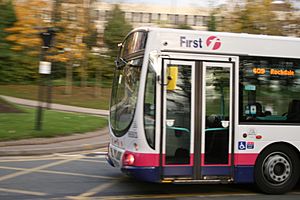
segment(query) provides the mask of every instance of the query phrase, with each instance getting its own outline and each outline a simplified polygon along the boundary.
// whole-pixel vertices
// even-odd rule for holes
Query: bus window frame
[[[125,38],[120,45],[119,51],[118,54],[116,61],[116,63],[121,60],[121,61],[123,60],[125,61],[130,60],[134,57],[140,56],[143,55],[144,57],[144,53],[146,48],[148,36],[148,31],[144,30],[136,30],[138,31],[133,31],[128,34]],[[134,34],[138,33],[140,32],[145,34],[143,44],[144,42],[144,44],[143,48],[131,53],[127,54],[124,57],[123,52],[124,48],[126,43],[130,37]]]
[[[298,62],[299,64],[299,68],[295,68],[300,70],[300,59],[294,58],[277,57],[259,56],[240,56],[239,59],[239,64],[238,68],[239,76],[238,80],[239,84],[239,88],[238,89],[239,93],[238,100],[239,98],[238,113],[238,120],[240,125],[265,125],[296,126],[300,126],[300,121],[294,121],[296,122],[291,121],[281,120],[275,121],[277,120],[251,120],[248,121],[242,118],[244,118],[245,105],[243,103],[246,94],[244,90],[244,86],[242,85],[243,81],[243,78],[241,70],[244,69],[242,65],[243,61],[259,60],[261,61],[263,60],[272,61],[276,60],[278,63],[283,62]],[[259,85],[255,85],[256,87]]]

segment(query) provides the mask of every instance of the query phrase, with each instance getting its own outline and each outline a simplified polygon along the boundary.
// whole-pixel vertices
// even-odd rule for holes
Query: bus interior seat
[[[256,116],[262,117],[260,116],[265,116],[265,113],[264,115],[261,103],[257,102],[254,104],[256,107]]]
[[[289,104],[289,106],[287,116],[287,120],[290,121],[300,121],[300,100],[292,100]]]
[[[221,118],[220,116],[216,115],[211,115],[207,117],[206,120],[206,128],[218,128],[222,127]]]
[[[175,156],[176,163],[184,164],[188,164],[190,160],[190,153],[188,149],[182,148],[177,148],[175,152],[174,158]]]
[[[272,115],[271,111],[265,111],[264,115],[265,113],[265,116],[271,116]]]

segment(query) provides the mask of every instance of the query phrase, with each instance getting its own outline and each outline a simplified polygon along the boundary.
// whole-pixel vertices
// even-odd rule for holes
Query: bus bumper
[[[142,181],[153,182],[160,182],[159,168],[157,167],[141,167],[127,166],[123,166],[125,167],[121,168],[122,172],[129,176],[137,179]]]

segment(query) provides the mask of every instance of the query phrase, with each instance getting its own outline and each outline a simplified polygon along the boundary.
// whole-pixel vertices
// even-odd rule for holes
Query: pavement
[[[99,130],[95,131],[81,134],[74,134],[70,136],[57,137],[53,138],[37,138],[20,140],[14,141],[0,142],[0,156],[22,156],[41,155],[45,155],[57,153],[76,152],[80,151],[93,150],[107,147],[109,141],[108,128],[106,128]],[[51,109],[69,112],[76,112],[89,114],[103,116],[108,116],[108,110],[102,110],[86,108],[56,104],[51,104]],[[27,100],[18,98],[0,95],[0,97],[4,99],[9,102],[17,104],[35,107],[40,103],[32,100]]]

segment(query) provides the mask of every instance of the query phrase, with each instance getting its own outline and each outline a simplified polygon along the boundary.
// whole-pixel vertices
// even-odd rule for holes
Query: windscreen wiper
[[[128,63],[128,62],[123,59],[123,58],[120,57],[115,60],[115,64],[118,70],[119,69],[120,69]]]

